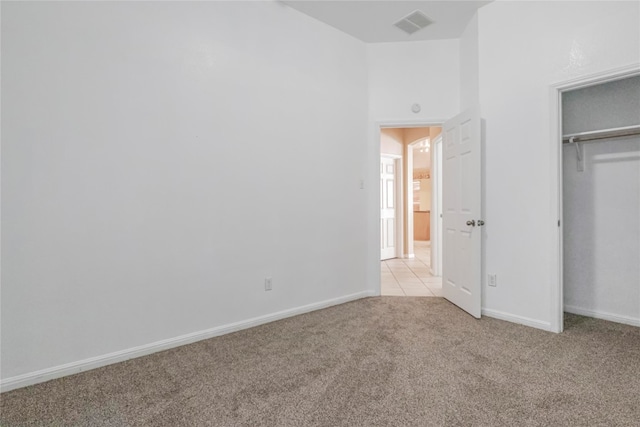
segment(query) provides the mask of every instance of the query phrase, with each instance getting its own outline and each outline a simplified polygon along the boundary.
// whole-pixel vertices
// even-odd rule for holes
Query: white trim
[[[406,154],[406,169],[404,172],[402,181],[408,183],[404,189],[403,201],[402,205],[406,206],[404,231],[406,229],[406,242],[405,242],[407,253],[412,259],[415,255],[414,242],[414,225],[413,202],[413,150],[411,146],[403,144],[403,150]]]
[[[95,357],[33,372],[4,379],[0,381],[0,393],[66,376],[120,362],[203,340],[241,330],[246,329],[278,320],[332,306],[367,297],[379,295],[380,292],[370,291],[361,292],[298,307],[277,312],[188,334]]]
[[[550,133],[550,154],[551,162],[550,173],[550,206],[551,212],[550,237],[551,245],[550,254],[551,258],[550,297],[550,320],[551,331],[558,333],[563,332],[563,273],[562,228],[557,222],[562,220],[562,150],[561,103],[561,94],[560,87],[552,86],[550,90]]]
[[[387,120],[379,120],[375,121],[375,125],[379,132],[379,128],[414,128],[421,127],[442,126],[448,119],[443,119],[438,119],[412,120],[395,120],[391,119]]]
[[[627,66],[588,75],[553,84],[550,88],[550,194],[550,209],[551,214],[550,235],[551,249],[550,306],[551,332],[563,332],[563,275],[562,226],[558,227],[557,221],[562,220],[562,120],[561,116],[562,110],[561,102],[562,92],[578,89],[625,78],[640,75],[640,63],[635,63]]]
[[[442,199],[442,173],[441,162],[438,162],[438,155],[442,160],[442,132],[434,140],[432,146],[432,163],[431,168],[432,174],[432,188],[431,219],[431,271],[434,276],[440,276],[442,273],[442,237],[441,218],[440,214],[442,207],[440,202]]]
[[[550,322],[546,322],[535,319],[495,310],[483,308],[481,311],[482,315],[510,322],[548,331],[551,331],[551,326]]]
[[[396,228],[395,232],[396,244],[396,250],[395,252],[397,258],[404,252],[405,237],[403,232],[404,226],[404,216],[405,214],[402,194],[404,183],[402,178],[404,173],[403,156],[401,156],[395,160],[395,169],[396,173],[394,178],[396,182],[395,193],[396,219]]]
[[[640,327],[640,318],[634,318],[629,316],[625,316],[598,311],[594,311],[580,308],[574,306],[564,305],[564,312],[590,317],[633,326]]]
[[[626,66],[616,68],[574,78],[552,84],[552,87],[560,89],[562,91],[579,89],[604,83],[622,79],[635,76],[640,73],[640,63],[633,63]]]

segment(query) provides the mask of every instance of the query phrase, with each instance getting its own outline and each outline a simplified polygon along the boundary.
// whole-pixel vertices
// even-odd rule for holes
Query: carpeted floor
[[[0,423],[3,427],[40,425],[55,426],[640,426],[640,329],[590,318],[568,315],[564,334],[554,334],[485,317],[477,321],[441,298],[378,297],[360,300],[26,388],[0,394]]]

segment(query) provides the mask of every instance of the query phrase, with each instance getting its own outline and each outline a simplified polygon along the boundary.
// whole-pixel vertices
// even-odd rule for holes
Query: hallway
[[[438,297],[442,296],[442,292],[441,277],[432,276],[430,272],[430,258],[431,250],[429,241],[415,241],[414,246],[415,258],[409,259],[397,258],[381,261],[381,295],[386,296],[417,296]]]

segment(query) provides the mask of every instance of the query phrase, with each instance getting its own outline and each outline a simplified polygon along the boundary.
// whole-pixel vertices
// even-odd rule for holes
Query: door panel
[[[396,221],[396,164],[394,158],[385,157],[381,157],[381,182],[380,186],[381,192],[380,196],[381,208],[381,234],[380,238],[381,244],[381,260],[393,258],[397,257],[396,231],[395,233]]]
[[[475,317],[481,316],[481,230],[478,223],[481,217],[481,127],[478,108],[464,112],[444,124],[443,131],[443,247],[444,258],[443,267],[443,296]]]

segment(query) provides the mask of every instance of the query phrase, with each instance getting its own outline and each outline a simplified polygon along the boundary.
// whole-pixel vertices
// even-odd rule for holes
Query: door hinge
[[[561,221],[559,219],[557,222],[558,227],[562,226],[561,225]]]

